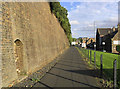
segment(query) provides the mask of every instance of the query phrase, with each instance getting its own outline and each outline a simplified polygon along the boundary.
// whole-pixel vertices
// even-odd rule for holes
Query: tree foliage
[[[66,35],[67,35],[67,39],[68,37],[70,44],[72,41],[71,30],[71,26],[69,22],[69,19],[67,17],[68,13],[67,9],[61,6],[60,3],[61,2],[50,2],[51,12],[55,14],[56,17],[60,23],[62,28],[63,28]]]
[[[78,38],[78,39],[82,44],[83,40],[82,38]]]
[[[78,39],[74,38],[73,37],[73,41],[76,41]]]

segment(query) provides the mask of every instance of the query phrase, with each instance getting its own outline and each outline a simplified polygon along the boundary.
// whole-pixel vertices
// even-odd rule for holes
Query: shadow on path
[[[51,73],[47,72],[47,73],[61,78],[66,79],[73,82],[79,83],[90,87],[89,88],[90,89],[91,86],[92,89],[101,89],[99,88],[94,86],[84,83],[74,80],[68,78],[58,75]]]
[[[87,70],[81,70],[83,69],[77,70],[67,70],[62,68],[54,67],[52,68],[56,68],[56,69],[70,72],[80,74],[94,77],[101,78],[100,73],[101,70],[97,69]],[[104,70],[102,71],[107,73],[107,75],[106,79],[110,80],[108,79],[112,80],[114,79],[110,76],[113,76],[113,69],[102,69]],[[117,71],[120,71],[120,69],[117,69]]]

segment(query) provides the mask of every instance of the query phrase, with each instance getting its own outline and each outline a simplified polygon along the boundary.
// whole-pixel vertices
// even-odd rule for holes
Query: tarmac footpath
[[[81,55],[75,47],[71,47],[65,51],[59,58],[60,59],[56,64],[56,65],[52,67],[50,71],[47,72],[43,78],[39,81],[35,83],[31,89],[34,89],[36,86],[36,88],[40,87],[45,89],[64,89],[62,88],[67,89],[65,88],[70,89],[100,89],[98,83],[96,82],[98,82],[95,76],[92,75],[95,75],[94,71],[91,71],[88,67],[88,66],[82,58]]]

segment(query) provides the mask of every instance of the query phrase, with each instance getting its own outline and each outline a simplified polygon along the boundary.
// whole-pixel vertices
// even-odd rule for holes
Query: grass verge
[[[103,72],[105,79],[109,81],[109,82],[113,82],[113,62],[116,58],[117,60],[117,78],[119,89],[120,87],[120,55],[109,53],[103,52],[92,50],[91,49],[91,53],[92,57],[91,56],[92,60],[92,61],[91,65],[90,63],[87,59],[89,66],[93,66],[94,68],[93,64],[94,66],[94,52],[96,52],[96,65],[97,69],[100,69],[100,56],[102,53],[103,57]],[[78,50],[81,55],[82,53],[83,58],[88,58],[88,51],[89,49],[80,48],[76,47]],[[89,53],[90,54],[90,50]],[[90,59],[90,55],[89,56]]]

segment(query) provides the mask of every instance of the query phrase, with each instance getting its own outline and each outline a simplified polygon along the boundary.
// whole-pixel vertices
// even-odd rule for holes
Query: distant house
[[[86,44],[88,39],[90,39],[88,37],[84,37],[82,38],[82,42],[81,46],[84,48],[86,48]]]
[[[95,42],[95,38],[89,38],[87,41],[87,45],[92,43]]]
[[[116,49],[116,45],[119,45],[116,43],[120,42],[118,40],[118,32],[119,34],[118,28],[112,27],[114,28],[99,28],[97,29],[96,38],[96,50],[100,50],[101,51],[105,50],[107,52],[117,53]]]
[[[118,25],[118,31],[112,39],[112,53],[118,53],[116,50],[116,46],[119,45],[120,45],[120,29]]]
[[[84,37],[83,36],[82,41],[86,42],[89,38],[88,37]]]
[[[96,38],[89,38],[86,43],[87,44],[87,48],[94,49],[95,39]]]
[[[77,38],[76,43],[76,44],[80,44],[80,42]]]
[[[82,45],[83,48],[86,48],[86,41],[83,40]]]

